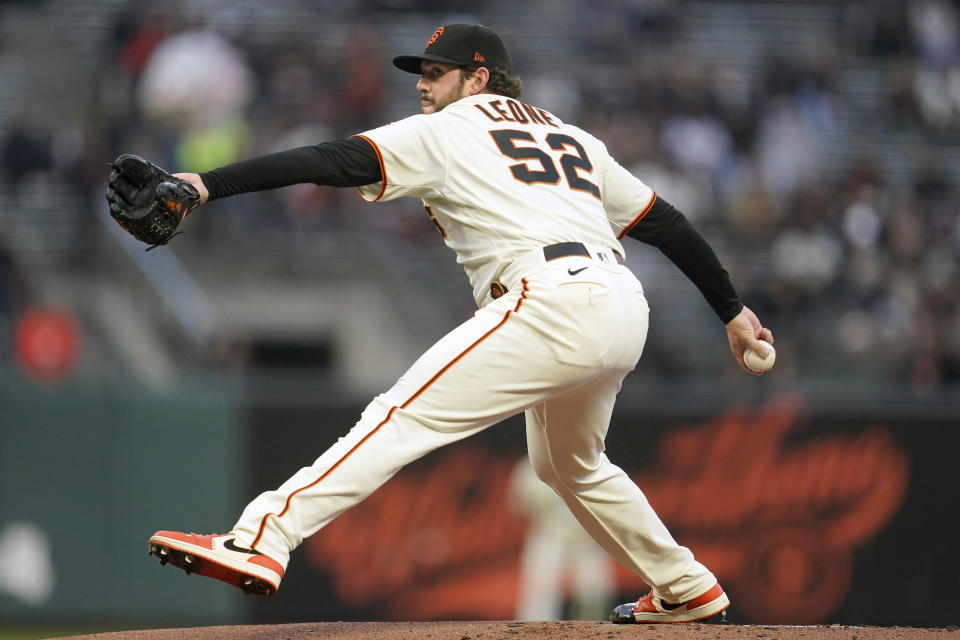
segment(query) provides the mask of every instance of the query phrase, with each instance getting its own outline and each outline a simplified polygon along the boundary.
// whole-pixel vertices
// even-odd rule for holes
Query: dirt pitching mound
[[[326,639],[349,640],[521,640],[641,639],[649,640],[960,640],[960,628],[933,628],[832,626],[767,626],[726,624],[620,625],[604,622],[561,621],[557,622],[508,622],[502,621],[446,622],[330,622],[277,625],[223,626],[125,631],[71,637],[77,640],[307,640]]]

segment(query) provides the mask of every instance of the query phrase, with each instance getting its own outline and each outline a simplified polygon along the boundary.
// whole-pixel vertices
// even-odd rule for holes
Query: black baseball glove
[[[123,228],[140,241],[151,245],[148,250],[167,243],[177,232],[177,228],[185,216],[200,204],[200,194],[189,182],[173,176],[161,168],[135,155],[123,154],[114,161],[108,180],[106,195],[111,215]]]

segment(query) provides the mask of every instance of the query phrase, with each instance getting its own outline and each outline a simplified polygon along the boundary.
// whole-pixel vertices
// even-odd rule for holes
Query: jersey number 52
[[[531,168],[526,162],[510,165],[511,174],[518,180],[527,184],[542,183],[555,185],[560,182],[560,174],[552,157],[539,146],[517,146],[517,141],[538,143],[529,131],[504,129],[489,132],[501,153],[513,159],[538,162],[540,166]],[[600,199],[600,191],[597,185],[583,177],[579,172],[592,173],[593,166],[583,147],[578,141],[566,134],[549,133],[544,140],[551,150],[566,152],[559,157],[560,166],[570,189],[586,192]]]

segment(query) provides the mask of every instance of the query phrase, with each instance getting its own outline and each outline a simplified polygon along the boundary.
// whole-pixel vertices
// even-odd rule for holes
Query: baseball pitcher
[[[112,215],[139,238],[154,246],[167,243],[186,214],[208,200],[302,183],[354,188],[371,203],[407,196],[418,197],[468,275],[479,311],[428,349],[392,387],[371,401],[350,431],[308,467],[300,469],[282,485],[253,499],[227,535],[200,535],[160,530],[148,539],[149,553],[184,570],[221,580],[250,593],[270,595],[278,590],[292,550],[343,512],[368,496],[407,464],[440,447],[468,437],[515,414],[524,412],[530,461],[539,479],[551,487],[600,546],[653,589],[638,601],[615,608],[613,622],[687,622],[715,616],[730,603],[713,574],[671,536],[636,485],[604,455],[604,440],[620,383],[639,361],[647,333],[649,309],[640,282],[625,265],[622,239],[627,235],[658,248],[697,286],[726,327],[731,351],[744,372],[760,375],[741,359],[748,349],[766,358],[773,335],[742,302],[712,249],[681,213],[618,164],[600,140],[537,105],[524,103],[508,49],[493,30],[479,25],[451,24],[436,29],[422,53],[395,57],[394,66],[419,77],[420,114],[345,139],[262,156],[199,174],[170,174],[135,156],[120,156],[111,174],[108,195]]]

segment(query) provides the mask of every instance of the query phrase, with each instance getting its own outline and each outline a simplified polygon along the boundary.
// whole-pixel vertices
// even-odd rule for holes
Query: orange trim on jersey
[[[641,212],[617,235],[617,240],[621,239],[628,234],[631,229],[642,220],[652,207],[657,198],[656,192],[653,192],[650,200]]]
[[[431,207],[427,205],[423,205],[430,219],[434,224],[444,239],[447,239],[447,232],[437,219]]]
[[[375,202],[381,198],[385,191],[387,184],[387,177],[383,157],[379,148],[375,142],[366,136],[358,133],[351,137],[358,137],[368,142],[372,147],[375,152],[377,157],[382,179],[380,192],[378,194],[373,200],[367,200],[357,187],[358,194],[366,201]]]
[[[283,517],[289,510],[293,498],[300,493],[315,486],[325,479],[386,424],[388,423],[397,409],[405,409],[421,395],[445,373],[454,365],[505,324],[512,314],[519,312],[529,290],[528,282],[526,278],[522,279],[523,287],[520,298],[514,308],[507,310],[501,321],[474,342],[443,367],[410,397],[400,405],[392,407],[383,421],[376,426],[316,480],[310,484],[294,491],[288,497],[284,507],[279,514],[268,513],[262,518],[260,528],[251,546],[254,550],[263,536],[268,519],[272,516],[278,518]]]

